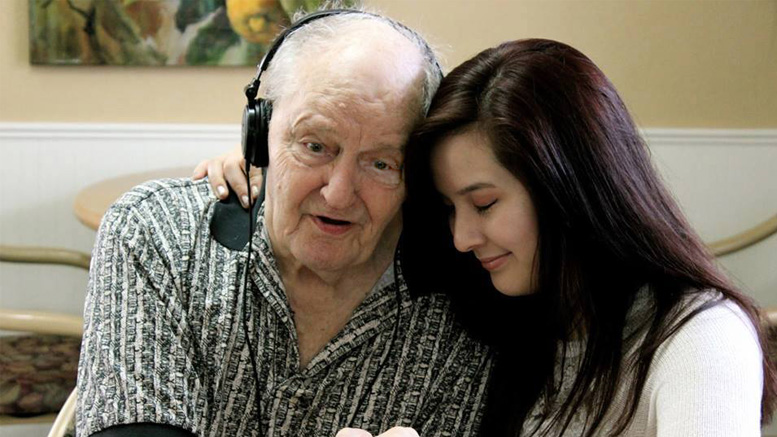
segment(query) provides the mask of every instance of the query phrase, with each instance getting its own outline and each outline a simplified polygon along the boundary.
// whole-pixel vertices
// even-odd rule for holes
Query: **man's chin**
[[[348,250],[336,245],[311,243],[300,248],[300,250],[292,251],[292,255],[304,266],[313,271],[333,273],[346,270],[353,267],[359,263],[359,252],[352,249]]]

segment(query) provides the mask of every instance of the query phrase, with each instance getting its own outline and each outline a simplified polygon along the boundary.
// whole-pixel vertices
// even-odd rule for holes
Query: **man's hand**
[[[418,433],[413,428],[405,427],[394,427],[376,437],[419,437]],[[340,430],[335,437],[374,437],[368,432],[363,430],[350,428],[345,428]]]
[[[214,193],[222,200],[228,196],[228,188],[234,190],[244,208],[248,208],[248,189],[245,178],[245,162],[243,158],[241,149],[239,147],[229,152],[210,159],[204,160],[195,167],[192,177],[193,180],[198,180],[207,176]],[[250,175],[251,195],[252,201],[257,199],[262,180],[260,168],[251,167]]]

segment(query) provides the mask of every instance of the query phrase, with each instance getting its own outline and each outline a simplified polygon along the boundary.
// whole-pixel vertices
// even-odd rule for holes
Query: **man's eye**
[[[401,165],[394,159],[390,157],[377,157],[374,155],[370,156],[365,156],[360,159],[360,166],[363,171],[376,181],[389,186],[398,186],[401,182],[402,174]]]
[[[320,153],[324,151],[324,147],[322,144],[318,143],[305,143],[305,147],[310,151],[314,153]]]
[[[304,165],[313,166],[321,165],[331,161],[333,158],[333,151],[324,144],[316,142],[298,141],[293,142],[292,152],[295,158]]]
[[[373,164],[374,168],[378,169],[379,170],[386,170],[390,169],[390,165],[384,161],[380,160],[376,160]]]

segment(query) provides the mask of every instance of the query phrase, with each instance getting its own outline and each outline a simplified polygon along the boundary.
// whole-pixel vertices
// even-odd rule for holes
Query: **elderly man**
[[[86,329],[79,372],[77,427],[80,435],[262,435],[334,436],[341,428],[360,428],[376,435],[393,427],[412,427],[421,435],[475,435],[490,365],[486,349],[468,337],[453,317],[447,297],[424,290],[407,290],[395,252],[402,227],[400,209],[405,194],[401,172],[403,147],[414,125],[424,113],[436,85],[434,59],[420,37],[385,18],[360,12],[323,17],[296,30],[281,46],[264,77],[265,94],[274,106],[270,124],[266,199],[259,212],[251,247],[251,264],[246,266],[247,252],[228,249],[214,240],[209,224],[217,201],[206,181],[162,180],[139,186],[120,199],[104,217],[95,249],[85,315]],[[245,267],[250,278],[244,290]]]

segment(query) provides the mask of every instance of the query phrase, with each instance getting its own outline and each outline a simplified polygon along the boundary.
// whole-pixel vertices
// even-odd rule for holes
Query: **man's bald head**
[[[381,68],[391,67],[399,85],[410,75],[420,74],[412,108],[401,108],[421,116],[425,115],[441,79],[441,70],[435,54],[420,35],[399,23],[388,18],[363,12],[355,12],[333,15],[315,20],[296,30],[286,38],[262,78],[262,93],[266,99],[276,103],[300,89],[303,80],[322,71],[316,70],[323,67],[330,73],[337,69],[337,75],[327,74],[331,78],[335,77],[340,81],[358,80],[358,74],[369,73],[358,66],[378,58],[383,58]]]

